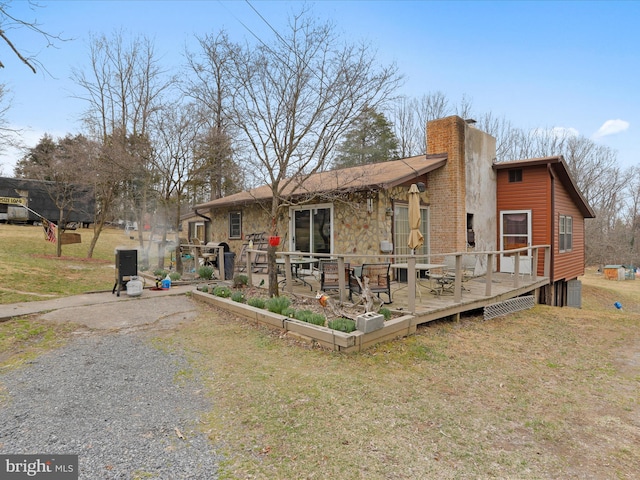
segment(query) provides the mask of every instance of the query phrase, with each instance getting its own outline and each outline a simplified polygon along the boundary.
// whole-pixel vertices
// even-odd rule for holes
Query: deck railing
[[[477,276],[485,276],[486,289],[485,296],[490,297],[492,293],[492,276],[497,267],[497,259],[501,256],[508,256],[513,257],[513,288],[521,287],[521,257],[523,253],[531,252],[531,280],[535,281],[538,276],[538,267],[540,251],[544,254],[543,277],[550,278],[550,245],[535,245],[510,250],[453,252],[424,255],[388,255],[383,254],[375,255],[351,254],[330,254],[299,252],[276,252],[276,256],[284,258],[285,291],[293,292],[292,259],[304,258],[317,260],[330,259],[338,262],[338,272],[344,271],[345,263],[353,265],[357,262],[368,263],[407,263],[408,311],[415,314],[417,269],[415,264],[422,263],[440,263],[444,257],[455,257],[454,269],[450,273],[453,278],[453,299],[455,303],[460,303],[462,299],[464,268],[463,270],[463,256],[475,256],[480,269]],[[249,284],[252,285],[252,257],[265,251],[248,249],[246,258],[247,264],[246,272],[249,278]],[[339,296],[340,302],[344,302],[348,297],[348,285],[343,275],[339,275]]]

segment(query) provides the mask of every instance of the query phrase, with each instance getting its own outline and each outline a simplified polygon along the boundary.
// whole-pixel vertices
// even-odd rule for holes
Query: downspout
[[[198,212],[198,211],[195,207],[194,209],[194,213],[198,216],[207,220],[210,222],[212,222],[211,218],[204,215]]]
[[[555,183],[556,177],[550,163],[548,163],[547,167],[551,181],[551,210],[550,215],[551,219],[550,226],[550,246],[551,244],[550,253],[550,288],[554,304],[555,304],[555,300],[554,273],[555,241],[554,235],[555,231]]]
[[[212,223],[212,219],[198,212],[197,208],[194,208],[194,212],[197,216],[202,218],[209,222],[209,224],[205,223],[205,243],[206,243],[211,240],[210,237],[210,231],[209,233],[210,227],[208,230],[207,225],[209,225],[209,227]]]

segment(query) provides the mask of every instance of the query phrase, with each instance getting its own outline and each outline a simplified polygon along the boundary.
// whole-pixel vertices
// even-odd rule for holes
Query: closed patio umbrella
[[[410,232],[408,242],[408,247],[412,250],[412,254],[416,252],[414,250],[422,246],[424,242],[424,238],[420,231],[421,219],[419,190],[416,184],[412,184],[409,190],[408,208],[408,212]]]

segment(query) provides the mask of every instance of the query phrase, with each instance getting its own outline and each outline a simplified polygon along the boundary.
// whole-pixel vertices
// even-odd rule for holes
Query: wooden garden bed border
[[[413,334],[416,330],[415,316],[407,315],[387,321],[382,329],[367,334],[357,330],[351,333],[346,333],[286,317],[255,307],[211,294],[193,290],[192,295],[194,299],[219,307],[254,322],[295,334],[309,339],[316,342],[323,347],[337,351],[346,352],[352,352],[361,351],[378,343]]]

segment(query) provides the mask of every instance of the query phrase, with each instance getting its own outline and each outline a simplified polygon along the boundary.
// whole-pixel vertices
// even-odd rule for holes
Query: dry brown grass
[[[515,479],[562,478],[637,478],[640,462],[640,281],[610,282],[590,271],[583,281],[583,309],[537,307],[532,310],[485,322],[480,317],[467,317],[458,322],[441,321],[420,328],[417,335],[381,345],[354,355],[322,351],[280,336],[279,332],[252,325],[225,312],[204,306],[198,321],[162,335],[159,340],[170,348],[186,351],[192,360],[193,370],[204,378],[214,405],[203,426],[228,460],[221,467],[220,478],[295,479],[299,478],[392,479],[440,478],[511,478]],[[6,368],[56,345],[70,335],[73,325],[57,331],[37,319],[21,319],[0,324],[1,367]],[[39,237],[38,251],[29,252],[22,266],[19,274],[12,274],[12,290],[45,293],[26,273],[47,247]],[[113,269],[101,281],[111,288]],[[616,300],[624,305],[621,311],[614,308]],[[105,250],[105,259],[112,258],[112,251]]]
[[[191,353],[195,369],[204,373],[215,407],[205,422],[212,439],[228,456],[221,478],[365,478],[369,479],[460,478],[637,478],[640,461],[640,316],[638,312],[640,282],[608,282],[590,273],[584,280],[584,309],[537,307],[532,310],[485,322],[479,317],[467,317],[457,323],[441,321],[419,329],[418,334],[356,354],[338,354],[305,347],[218,310],[208,309],[196,323],[173,333],[165,341]],[[622,312],[613,307],[614,301],[624,304]]]

